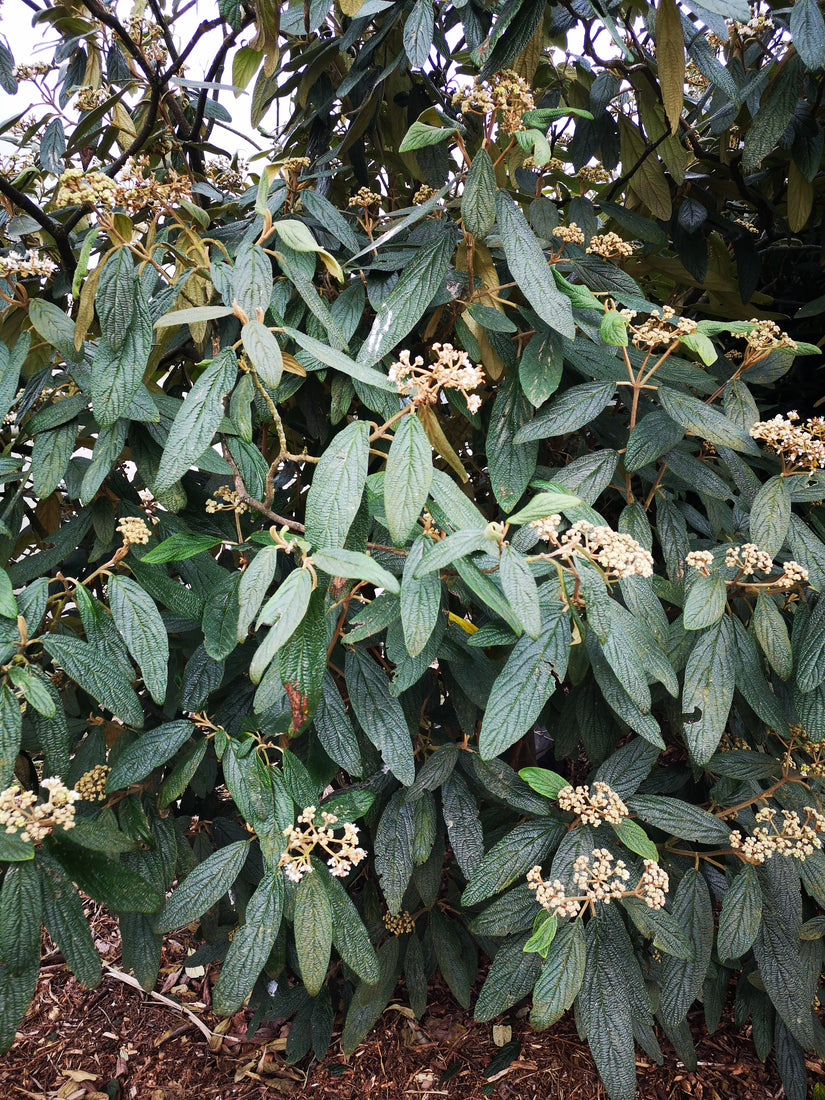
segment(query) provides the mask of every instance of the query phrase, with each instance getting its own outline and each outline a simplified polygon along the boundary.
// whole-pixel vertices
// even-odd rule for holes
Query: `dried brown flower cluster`
[[[623,860],[615,860],[609,849],[593,849],[591,856],[583,855],[578,857],[574,864],[573,882],[580,892],[576,895],[568,896],[560,880],[546,881],[542,879],[541,866],[535,866],[527,874],[528,887],[535,892],[538,904],[556,917],[577,917],[584,906],[602,902],[607,905],[613,900],[628,897],[635,897],[645,901],[649,908],[664,908],[669,882],[668,876],[654,860],[644,860],[644,871],[634,889],[627,890],[630,872]]]
[[[220,486],[213,495],[218,500],[207,500],[205,507],[205,511],[210,514],[225,511],[233,511],[239,515],[249,510],[247,504],[241,500],[236,490],[232,489],[227,486]]]
[[[242,192],[246,186],[249,165],[245,160],[238,158],[234,161],[226,156],[219,156],[208,161],[205,166],[205,174],[215,187],[223,191],[236,194]]]
[[[359,189],[357,193],[348,200],[348,206],[351,208],[361,208],[368,209],[376,206],[380,206],[382,199],[380,194],[373,192],[367,187],[364,186]]]
[[[147,207],[166,210],[176,206],[182,199],[191,200],[192,192],[189,178],[170,169],[162,181],[152,173],[145,160],[129,162],[115,181],[98,171],[85,171],[77,168],[69,168],[59,177],[59,187],[55,202],[58,207],[86,204],[96,209],[123,209],[132,215]]]
[[[86,112],[93,110],[108,99],[108,92],[101,88],[95,88],[89,85],[83,85],[76,89],[77,96],[75,104],[78,110]]]
[[[166,60],[168,52],[163,40],[163,30],[157,23],[143,19],[138,16],[132,16],[128,21],[129,35],[136,41],[140,43],[143,53],[147,60],[160,64]]]
[[[150,529],[144,521],[144,520],[138,517],[124,517],[118,522],[116,530],[121,534],[125,546],[148,543],[151,533]]]
[[[38,797],[34,792],[22,789],[16,784],[0,792],[0,827],[10,834],[18,834],[22,840],[38,842],[58,827],[69,830],[74,827],[75,812],[73,803],[80,799],[78,792],[68,789],[59,778],[46,778],[41,781],[40,786],[48,791],[48,801],[38,803]]]
[[[431,347],[436,356],[435,363],[425,367],[423,358],[419,355],[412,361],[410,351],[400,351],[398,360],[390,367],[389,380],[395,383],[399,393],[408,395],[414,405],[431,405],[435,403],[441,388],[459,390],[465,397],[469,412],[477,412],[481,405],[481,396],[467,393],[483,384],[484,376],[482,368],[471,363],[466,352],[455,348],[450,344],[433,343]]]
[[[315,825],[316,807],[310,806],[304,809],[297,819],[297,824],[284,830],[284,834],[287,838],[287,847],[280,859],[279,866],[283,867],[287,878],[294,882],[299,882],[304,874],[312,871],[311,857],[315,849],[319,848],[327,854],[327,864],[333,877],[345,877],[353,866],[363,861],[367,853],[358,846],[359,833],[357,827],[350,823],[343,823],[340,827],[343,831],[343,836],[337,838],[333,832],[338,820],[336,816],[324,811],[320,813],[322,823],[319,827]]]
[[[739,750],[746,750],[750,749],[750,745],[744,738],[725,732],[722,737],[717,747],[717,752],[729,752]]]
[[[795,423],[800,419],[797,411],[789,411],[786,417],[779,414],[767,421],[756,422],[750,429],[750,436],[761,441],[781,457],[784,469],[813,471],[819,468],[825,467],[825,418],[821,417],[809,418],[803,425]]]
[[[756,820],[763,825],[754,829],[752,835],[744,838],[739,830],[733,831],[730,837],[731,847],[738,851],[751,863],[762,864],[776,854],[785,855],[802,861],[816,850],[822,848],[822,841],[819,834],[825,831],[825,816],[812,807],[804,807],[806,816],[804,822],[796,811],[781,810],[781,823],[777,821],[777,812],[774,808],[767,806],[756,813]]]
[[[57,269],[57,265],[49,257],[34,250],[28,250],[25,254],[11,253],[5,256],[0,256],[0,278],[9,278],[15,276],[23,278],[30,277],[50,277]]]
[[[423,204],[437,194],[437,189],[431,187],[423,183],[415,193],[412,200],[414,205],[419,205]]]
[[[593,236],[586,249],[587,253],[595,254],[607,259],[633,256],[635,250],[634,245],[630,242],[625,241],[613,231]]]
[[[388,913],[384,914],[383,922],[388,931],[397,936],[407,933],[413,932],[415,928],[415,924],[411,915],[408,911],[402,910],[396,915]]]
[[[553,231],[553,235],[565,243],[583,244],[585,240],[584,232],[578,226],[574,221],[568,226],[557,226]]]
[[[15,66],[13,72],[15,79],[19,82],[34,80],[38,77],[49,73],[53,67],[50,62],[34,62],[27,64],[22,64]]]
[[[646,348],[651,349],[662,346],[668,346],[679,340],[682,336],[692,334],[696,329],[696,322],[685,318],[675,319],[675,310],[669,306],[663,306],[660,313],[654,310],[644,322],[637,326],[632,323],[638,312],[631,309],[623,309],[619,312],[627,320],[633,343],[638,348]]]
[[[693,61],[689,61],[686,67],[685,76],[685,86],[689,94],[700,94],[709,86],[709,79],[698,69]]]
[[[521,118],[524,113],[533,109],[535,104],[529,83],[512,70],[502,70],[488,81],[476,79],[471,87],[457,91],[452,98],[453,105],[458,105],[462,113],[486,116],[497,114],[502,131],[506,134],[513,134],[525,128]]]
[[[583,824],[597,826],[603,822],[617,826],[629,812],[627,806],[611,787],[606,783],[597,781],[590,787],[584,785],[575,787],[568,785],[560,790],[558,796],[559,807],[578,816]]]
[[[586,165],[578,171],[578,178],[583,184],[595,185],[612,181],[612,173],[601,165]]]
[[[108,776],[111,770],[107,765],[99,764],[80,776],[75,785],[75,790],[82,801],[103,801],[106,797],[106,787]]]

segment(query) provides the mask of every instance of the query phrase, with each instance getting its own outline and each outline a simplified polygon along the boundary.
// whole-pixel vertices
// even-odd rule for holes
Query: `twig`
[[[214,1033],[186,1006],[154,991],[146,991],[134,977],[107,964],[104,964],[104,969],[110,976],[124,984],[134,988],[149,997],[185,1015],[191,1022],[204,1036],[208,1042],[213,1038]],[[230,1038],[235,1042],[240,1040],[222,1035],[222,1039]]]

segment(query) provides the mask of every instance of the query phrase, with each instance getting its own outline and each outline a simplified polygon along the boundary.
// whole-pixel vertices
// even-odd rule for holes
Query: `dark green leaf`
[[[415,770],[412,743],[408,726],[400,702],[390,693],[387,676],[369,655],[356,647],[347,649],[345,668],[347,687],[353,711],[368,737],[380,752],[384,761],[399,781],[408,786],[415,780]]]
[[[718,952],[721,960],[741,958],[752,946],[758,932],[762,917],[762,893],[757,873],[753,866],[746,864],[737,873],[731,882],[725,894],[719,918],[718,935]]]
[[[314,472],[306,504],[306,538],[318,549],[342,549],[348,533],[360,505],[366,481],[367,471],[369,427],[361,420],[348,425],[325,450]]]
[[[433,473],[430,443],[417,417],[413,414],[402,417],[398,426],[388,453],[384,483],[384,500],[387,523],[391,536],[396,545],[403,546],[420,515],[430,489]],[[430,0],[424,0],[429,7]]]
[[[509,268],[518,286],[540,318],[551,328],[572,341],[575,331],[570,300],[559,291],[538,241],[516,203],[504,192],[498,191],[496,195],[496,207],[502,244]],[[518,442],[526,441],[523,436]],[[537,435],[528,438],[542,438]]]
[[[177,887],[166,901],[156,921],[156,930],[161,933],[175,930],[199,918],[228,891],[241,871],[249,850],[247,841],[236,841],[214,852],[195,867]]]
[[[280,927],[284,896],[283,876],[280,870],[266,872],[247,905],[244,923],[236,932],[231,942],[218,979],[213,991],[213,1008],[218,1015],[231,1015],[243,1005],[269,955]]]

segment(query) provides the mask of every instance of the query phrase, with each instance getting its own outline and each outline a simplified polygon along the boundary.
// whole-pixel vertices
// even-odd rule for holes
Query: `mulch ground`
[[[185,969],[188,947],[185,936],[168,937],[156,992],[174,1002],[174,1007],[131,986],[120,970],[117,927],[100,913],[92,914],[98,948],[108,969],[101,986],[90,992],[78,984],[50,943],[34,1001],[20,1027],[16,1043],[0,1064],[0,1098],[42,1100],[261,1100],[326,1098],[330,1100],[405,1100],[409,1097],[445,1097],[462,1100],[606,1100],[585,1044],[581,1043],[569,1015],[547,1033],[532,1033],[522,1009],[494,1025],[477,1023],[437,984],[425,1018],[416,1022],[401,1001],[390,1005],[362,1047],[346,1060],[335,1037],[326,1060],[286,1066],[283,1055],[289,1024],[277,1021],[262,1026],[249,1042],[244,1012],[222,1021],[210,1013],[214,968],[190,976]],[[740,1030],[727,1017],[712,1037],[704,1032],[700,1012],[693,1021],[699,1059],[698,1072],[688,1073],[665,1043],[666,1064],[659,1068],[640,1052],[637,1063],[640,1100],[767,1100],[784,1096],[772,1058],[762,1065]],[[822,1063],[810,1062],[812,1080],[825,1080]],[[502,1067],[514,1045],[521,1046],[515,1058]]]

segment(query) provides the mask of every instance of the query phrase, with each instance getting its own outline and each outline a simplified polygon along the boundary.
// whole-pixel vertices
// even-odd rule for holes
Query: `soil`
[[[390,1004],[362,1047],[348,1060],[341,1054],[337,1032],[326,1059],[287,1066],[283,1056],[289,1024],[278,1020],[260,1027],[251,1040],[246,1039],[248,1019],[242,1011],[228,1021],[218,1019],[209,1011],[216,967],[188,974],[185,967],[189,946],[185,933],[167,938],[155,995],[145,993],[128,983],[135,980],[120,970],[117,926],[101,912],[90,912],[105,969],[104,980],[96,990],[86,990],[71,976],[58,952],[48,943],[35,999],[20,1026],[16,1042],[0,1064],[0,1097],[39,1100],[264,1100],[325,1098],[329,1100],[405,1100],[412,1097],[445,1097],[461,1100],[606,1100],[586,1045],[579,1040],[570,1014],[542,1035],[530,1030],[524,1008],[493,1024],[477,1022],[451,998],[446,988],[435,983],[427,1012],[420,1022],[400,1000]],[[665,1065],[660,1068],[639,1051],[637,1064],[639,1100],[768,1100],[785,1096],[773,1061],[760,1063],[747,1036],[726,1016],[714,1035],[706,1034],[700,1011],[691,1020],[699,1058],[698,1072],[687,1072],[664,1041]],[[825,1081],[825,1067],[813,1059],[808,1065],[812,1081]]]

